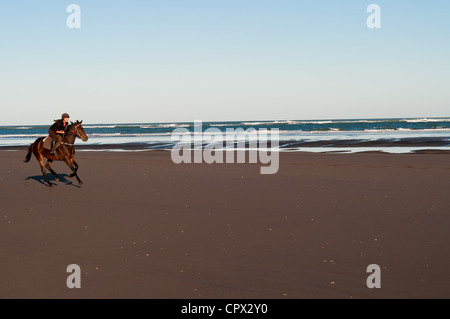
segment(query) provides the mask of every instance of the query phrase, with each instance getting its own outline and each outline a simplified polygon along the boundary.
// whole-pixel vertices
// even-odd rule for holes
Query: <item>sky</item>
[[[76,0],[17,0],[0,2],[0,125],[48,124],[65,112],[71,114],[71,120],[82,120],[86,123],[137,123],[209,121],[341,119],[375,118],[450,117],[450,1],[393,0],[344,0],[130,0],[126,1]],[[367,20],[371,13],[366,10],[371,3],[380,7],[380,28],[368,28]],[[69,28],[67,6],[77,4],[80,9],[80,28]]]

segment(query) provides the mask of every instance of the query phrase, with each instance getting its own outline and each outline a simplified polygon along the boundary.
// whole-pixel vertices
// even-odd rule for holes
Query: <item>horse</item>
[[[63,137],[59,139],[60,146],[55,150],[55,154],[53,156],[48,149],[44,148],[44,141],[45,137],[40,137],[28,147],[28,152],[23,162],[29,162],[32,154],[33,153],[38,161],[45,179],[50,187],[54,185],[48,179],[45,168],[47,168],[54,176],[56,181],[60,181],[56,173],[51,167],[52,161],[64,161],[73,172],[68,177],[76,177],[79,185],[82,185],[83,183],[78,176],[77,173],[79,167],[74,158],[75,150],[74,146],[76,138],[81,138],[83,142],[87,142],[88,138],[82,125],[82,121],[78,121],[74,122],[70,122]],[[44,157],[48,159],[44,167]]]

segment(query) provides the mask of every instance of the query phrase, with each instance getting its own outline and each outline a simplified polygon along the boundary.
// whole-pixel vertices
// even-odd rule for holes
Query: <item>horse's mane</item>
[[[75,125],[81,123],[78,119],[76,122],[72,122],[68,123],[68,126],[75,124]],[[54,120],[54,122],[57,122],[63,120],[61,119],[58,119]]]

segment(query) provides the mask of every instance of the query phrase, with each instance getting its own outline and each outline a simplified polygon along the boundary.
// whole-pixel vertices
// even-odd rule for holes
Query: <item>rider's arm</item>
[[[59,128],[59,124],[60,123],[56,122],[49,128],[49,132],[50,130],[56,133],[57,134],[63,134],[66,132],[62,130],[56,130]]]

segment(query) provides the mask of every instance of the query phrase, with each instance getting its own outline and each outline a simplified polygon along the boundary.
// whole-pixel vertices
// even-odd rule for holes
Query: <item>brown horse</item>
[[[44,148],[43,142],[46,137],[41,137],[29,146],[27,155],[24,162],[29,162],[33,152],[40,165],[44,177],[51,188],[54,185],[48,179],[45,168],[47,168],[54,176],[56,181],[60,181],[56,173],[51,167],[51,163],[54,161],[64,161],[73,172],[68,177],[76,177],[80,185],[83,184],[77,174],[78,165],[74,159],[75,150],[74,145],[76,137],[80,138],[85,142],[89,139],[82,126],[82,121],[78,121],[74,123],[72,122],[67,128],[65,134],[60,141],[60,146],[55,151],[54,155],[50,154],[50,150]],[[48,159],[44,168],[44,157]]]

